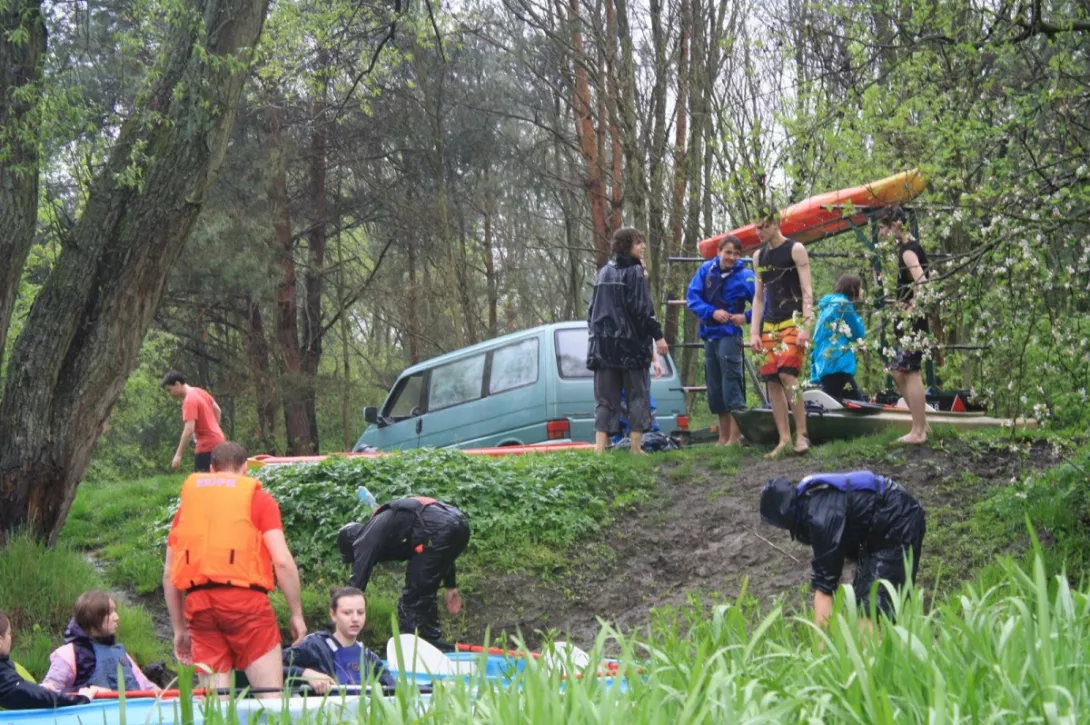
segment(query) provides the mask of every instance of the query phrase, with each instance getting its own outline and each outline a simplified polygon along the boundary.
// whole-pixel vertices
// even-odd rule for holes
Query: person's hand
[[[668,353],[668,346],[664,338],[661,338],[655,342],[655,347],[658,354],[664,356]]]
[[[720,310],[718,309],[714,311],[712,316],[713,320],[721,324],[724,324],[730,321],[731,317],[730,313],[725,310]]]
[[[292,614],[290,622],[290,627],[293,639],[293,646],[298,645],[307,634],[307,627],[302,614]]]
[[[446,609],[449,614],[453,615],[457,615],[460,613],[462,606],[462,599],[458,589],[447,589],[444,596]]]
[[[190,638],[187,629],[183,629],[174,633],[174,653],[177,660],[184,665],[193,665]]]
[[[176,453],[172,460],[171,465],[172,470],[177,470],[180,466],[182,458],[181,453]]]
[[[309,679],[307,681],[307,686],[317,694],[322,695],[326,695],[335,683],[332,679],[327,676]]]
[[[656,378],[662,378],[665,373],[664,369],[661,363],[658,359],[654,359],[652,363],[654,374]]]
[[[752,351],[756,353],[762,352],[763,348],[760,335],[758,334],[752,334],[751,337],[750,346]]]
[[[797,337],[797,344],[803,348],[807,347],[809,342],[810,338],[809,332],[804,328],[799,330]]]
[[[739,313],[731,316],[731,322],[736,326],[740,328],[746,324],[746,319],[744,313]]]
[[[103,691],[103,688],[95,686],[86,686],[78,690],[77,694],[86,698],[90,701],[94,700],[96,695],[99,691]]]

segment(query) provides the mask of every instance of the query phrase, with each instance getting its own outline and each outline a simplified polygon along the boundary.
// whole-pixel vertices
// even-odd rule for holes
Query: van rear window
[[[592,378],[593,374],[586,366],[586,361],[588,345],[588,331],[584,328],[557,330],[555,334],[558,370],[561,378],[571,379]],[[672,372],[671,363],[668,358],[659,358],[664,370],[664,376],[670,376]]]

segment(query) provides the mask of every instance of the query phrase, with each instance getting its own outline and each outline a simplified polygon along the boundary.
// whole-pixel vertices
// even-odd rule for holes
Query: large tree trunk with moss
[[[149,84],[122,130],[106,164],[92,185],[82,214],[34,303],[7,362],[0,412],[0,534],[25,525],[34,536],[55,542],[98,439],[137,359],[140,346],[161,300],[169,270],[178,259],[225,152],[246,73],[247,50],[258,41],[267,8],[267,0],[188,0]],[[25,0],[0,14],[0,59],[5,107],[23,78],[35,78],[44,48],[44,31],[34,29],[30,48],[12,41],[21,22],[40,25],[35,4]],[[4,218],[4,243],[17,251],[29,245],[35,210],[25,210],[12,228]],[[38,164],[28,149],[17,150],[25,167],[13,189],[24,204],[37,192],[33,179]],[[3,134],[31,121],[38,110],[32,106],[3,112]],[[5,270],[2,300],[11,296],[9,273]],[[1,179],[11,178],[10,158],[5,158]],[[9,320],[7,314],[0,321],[6,331]]]

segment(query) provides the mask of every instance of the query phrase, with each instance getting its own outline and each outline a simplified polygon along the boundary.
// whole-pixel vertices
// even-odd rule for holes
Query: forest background
[[[611,230],[630,224],[648,233],[650,281],[656,301],[681,297],[694,267],[667,263],[668,256],[694,256],[698,240],[746,223],[767,198],[779,205],[918,167],[930,184],[916,205],[923,244],[938,260],[934,291],[941,318],[935,362],[945,387],[969,389],[999,415],[1028,415],[1061,427],[1090,424],[1090,245],[1090,12],[1083,3],[997,0],[646,0],[471,0],[443,5],[421,0],[368,3],[331,0],[108,0],[91,2],[0,1],[0,349],[3,353],[0,446],[0,532],[20,523],[55,541],[80,479],[126,479],[166,470],[181,427],[178,409],[158,388],[163,371],[176,366],[220,401],[226,434],[256,452],[300,454],[349,450],[363,428],[360,409],[380,402],[399,372],[412,362],[538,323],[582,318],[595,269],[606,260]],[[827,294],[842,271],[864,273],[873,294],[893,278],[873,279],[873,254],[847,235],[815,246],[815,298]],[[693,318],[663,304],[667,337],[674,342],[696,339]],[[873,336],[863,356],[862,384],[870,391],[883,386],[879,345]],[[685,380],[702,376],[695,350],[674,349]],[[890,270],[892,251],[872,253]],[[863,307],[873,330],[880,312]]]

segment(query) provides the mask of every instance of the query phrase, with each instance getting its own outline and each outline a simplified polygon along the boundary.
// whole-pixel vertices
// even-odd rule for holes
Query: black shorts
[[[632,431],[643,432],[651,428],[650,390],[650,373],[648,368],[636,369],[606,368],[594,371],[595,421],[595,431],[612,434],[620,432],[621,428],[619,420],[622,416],[621,390],[625,392],[628,425]]]
[[[211,457],[213,453],[209,452],[203,453],[196,453],[194,459],[194,472],[210,472]]]

